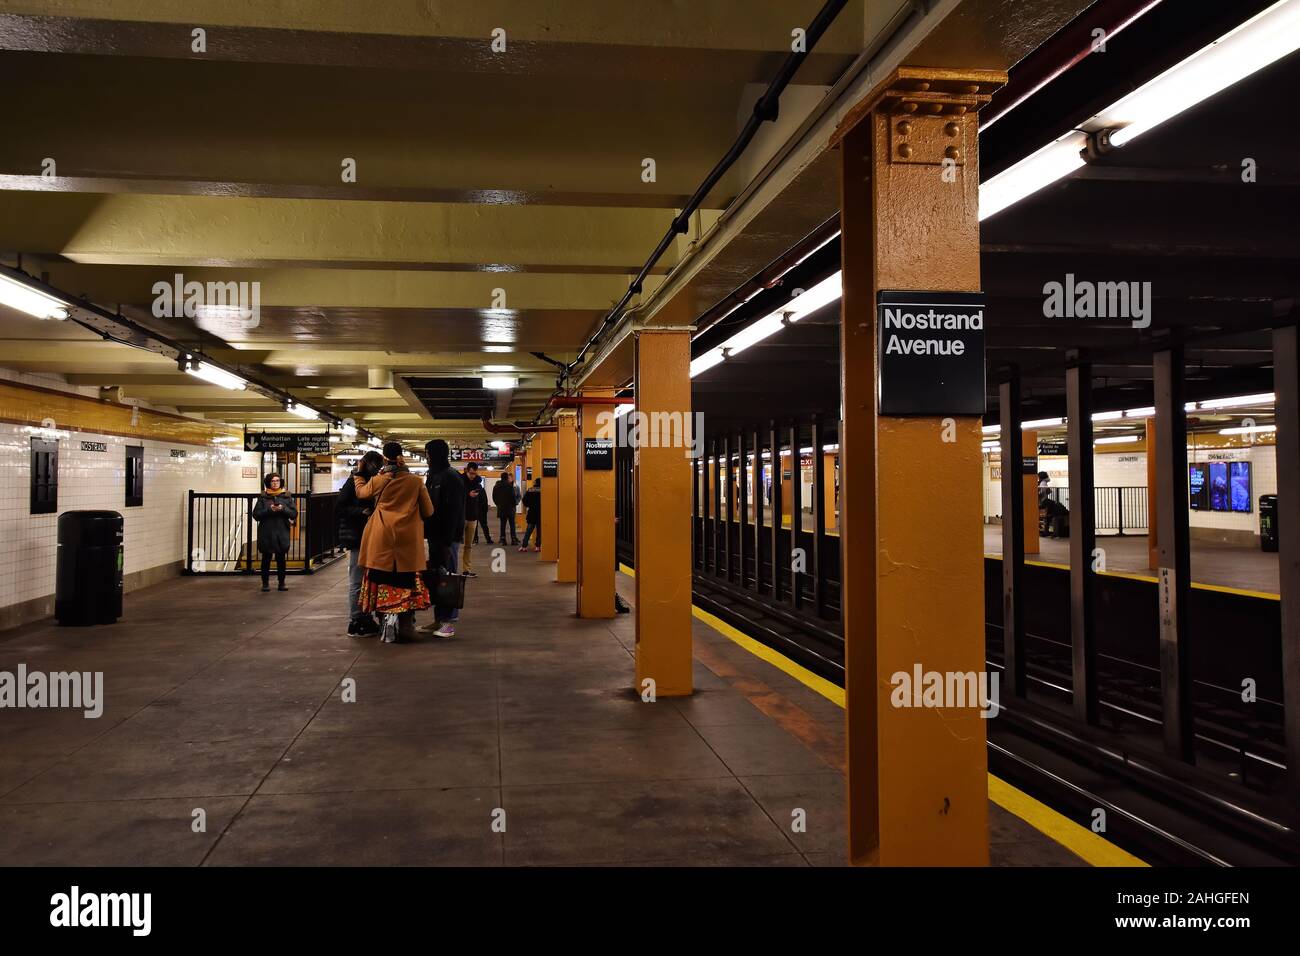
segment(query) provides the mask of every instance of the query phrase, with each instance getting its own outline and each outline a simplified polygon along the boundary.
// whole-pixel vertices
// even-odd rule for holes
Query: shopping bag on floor
[[[438,607],[459,609],[464,608],[466,576],[449,572],[442,567],[427,569],[422,572],[426,586],[430,593],[433,606]]]

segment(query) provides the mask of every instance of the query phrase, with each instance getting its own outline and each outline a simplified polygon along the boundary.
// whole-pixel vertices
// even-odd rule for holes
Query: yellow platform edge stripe
[[[992,774],[988,774],[988,792],[990,800],[1095,867],[1144,867],[1148,864]],[[755,656],[770,664],[842,708],[845,704],[845,693],[842,688],[804,668],[778,652],[747,635],[714,615],[692,604],[693,616]],[[635,571],[620,562],[619,569],[623,573],[635,579]]]
[[[1280,594],[1249,590],[1220,585],[1193,582],[1190,586],[1194,589],[1213,591],[1280,602]],[[1156,577],[1131,572],[1113,571],[1098,571],[1097,575],[1102,576],[1122,578],[1154,584],[1159,583]],[[1057,563],[1025,559],[1025,564],[1068,571],[1070,566]],[[985,559],[1002,560],[1002,554],[985,552]]]

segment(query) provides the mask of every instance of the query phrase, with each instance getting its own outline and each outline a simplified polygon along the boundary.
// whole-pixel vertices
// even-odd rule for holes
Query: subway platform
[[[650,865],[837,866],[846,863],[843,711],[788,664],[766,662],[724,625],[694,620],[695,696],[645,703],[631,692],[633,621],[577,620],[572,587],[554,583],[554,566],[507,548],[505,573],[489,572],[492,549],[480,544],[463,622],[455,639],[388,645],[345,636],[346,562],[290,579],[288,593],[261,593],[254,577],[183,577],[128,595],[125,616],[115,625],[81,629],[41,623],[0,634],[0,669],[103,671],[105,704],[98,720],[67,709],[0,711],[0,865],[453,865]],[[991,863],[1004,866],[1086,865],[1085,860],[1034,827],[1051,830],[1076,849],[1105,843],[1024,796],[1009,803],[1035,824],[990,802]],[[632,602],[632,579],[621,573],[619,590]],[[355,703],[342,700],[346,686],[355,686]]]

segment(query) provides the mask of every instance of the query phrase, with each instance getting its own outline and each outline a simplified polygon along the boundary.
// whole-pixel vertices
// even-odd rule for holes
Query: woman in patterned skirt
[[[358,499],[374,499],[374,512],[365,526],[358,560],[365,570],[359,602],[361,610],[383,615],[382,642],[400,643],[414,636],[414,612],[431,606],[430,596],[421,573],[427,567],[423,522],[433,514],[433,507],[424,483],[406,468],[400,443],[388,441],[383,448],[385,464],[378,474],[367,480],[359,475],[354,477]]]

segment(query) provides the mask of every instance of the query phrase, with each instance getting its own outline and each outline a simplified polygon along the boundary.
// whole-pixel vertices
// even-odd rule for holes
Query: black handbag
[[[449,572],[443,568],[430,568],[422,572],[426,586],[430,592],[432,604],[436,607],[463,609],[465,597],[466,576]]]

